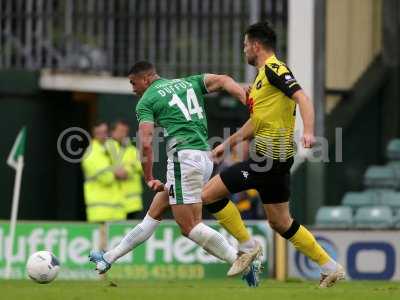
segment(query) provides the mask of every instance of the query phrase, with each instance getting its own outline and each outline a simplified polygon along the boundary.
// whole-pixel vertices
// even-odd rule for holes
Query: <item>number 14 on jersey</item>
[[[203,119],[203,110],[201,106],[199,105],[197,97],[193,88],[188,88],[190,89],[187,89],[186,97],[186,101],[187,105],[185,105],[183,101],[179,98],[177,94],[173,94],[173,96],[169,104],[171,107],[175,105],[177,106],[185,117],[187,121],[193,120],[192,119],[191,115],[197,115],[198,119]]]

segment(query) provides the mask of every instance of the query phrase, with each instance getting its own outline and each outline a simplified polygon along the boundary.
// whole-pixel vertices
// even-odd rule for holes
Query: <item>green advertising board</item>
[[[147,241],[117,261],[109,272],[110,279],[129,279],[140,280],[153,279],[157,280],[174,279],[196,279],[225,277],[228,269],[228,265],[208,254],[190,240],[182,236],[178,227],[173,221],[164,221],[157,229],[154,235]],[[12,277],[19,279],[26,278],[25,265],[27,259],[31,253],[41,250],[48,250],[54,253],[59,259],[61,264],[60,279],[98,279],[94,266],[88,262],[88,252],[98,244],[99,237],[98,226],[85,223],[21,223],[17,224],[15,244],[11,255],[12,265]],[[270,235],[265,222],[248,222],[248,228],[256,239],[263,245],[264,251],[263,261],[266,271],[268,248]],[[114,247],[135,224],[131,223],[110,223],[108,227],[108,247]],[[0,277],[3,277],[10,243],[8,236],[8,223],[0,221]],[[236,241],[214,222],[209,224],[224,235],[234,245]]]
[[[93,245],[98,243],[98,231],[96,225],[76,223],[18,223],[16,229],[14,248],[11,255],[12,267],[12,277],[17,279],[26,278],[25,269],[25,264],[30,254],[40,250],[48,250],[52,252],[59,258],[62,269],[58,278],[71,279],[82,279],[97,278],[92,266],[88,264],[88,254]],[[6,259],[10,242],[8,236],[9,228],[8,223],[0,223],[0,276],[3,277],[6,264]]]

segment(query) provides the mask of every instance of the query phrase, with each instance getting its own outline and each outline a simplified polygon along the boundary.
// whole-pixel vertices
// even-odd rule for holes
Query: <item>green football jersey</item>
[[[204,74],[202,75],[196,75],[184,78],[172,80],[161,78],[153,82],[143,95],[136,106],[136,111],[138,122],[152,122],[164,129],[164,135],[167,140],[167,150],[176,147],[177,150],[189,149],[198,150],[208,150],[209,146],[207,141],[208,137],[207,121],[204,106],[204,96],[207,92],[204,82]]]

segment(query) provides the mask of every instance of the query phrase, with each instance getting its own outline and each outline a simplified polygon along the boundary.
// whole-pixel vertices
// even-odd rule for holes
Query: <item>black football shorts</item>
[[[220,174],[221,179],[231,194],[250,189],[256,189],[259,193],[261,199],[264,204],[268,204],[281,203],[289,201],[290,193],[290,169],[293,163],[293,157],[285,160],[275,160],[264,157],[258,156],[255,161],[251,158],[245,161],[233,165],[223,170]]]

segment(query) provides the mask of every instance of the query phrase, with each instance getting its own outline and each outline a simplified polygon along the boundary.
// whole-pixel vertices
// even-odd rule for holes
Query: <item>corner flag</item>
[[[24,126],[19,133],[15,141],[7,160],[7,164],[11,167],[17,170],[19,157],[22,157],[22,164],[23,162],[24,152],[26,136],[26,129]]]
[[[26,135],[26,129],[24,126],[19,133],[15,141],[7,160],[7,164],[11,167],[16,170],[12,203],[12,208],[10,221],[9,234],[10,243],[6,251],[6,259],[5,278],[10,278],[11,274],[11,262],[14,245],[16,223],[17,219],[20,190],[21,186],[22,172],[24,164],[24,155]]]

